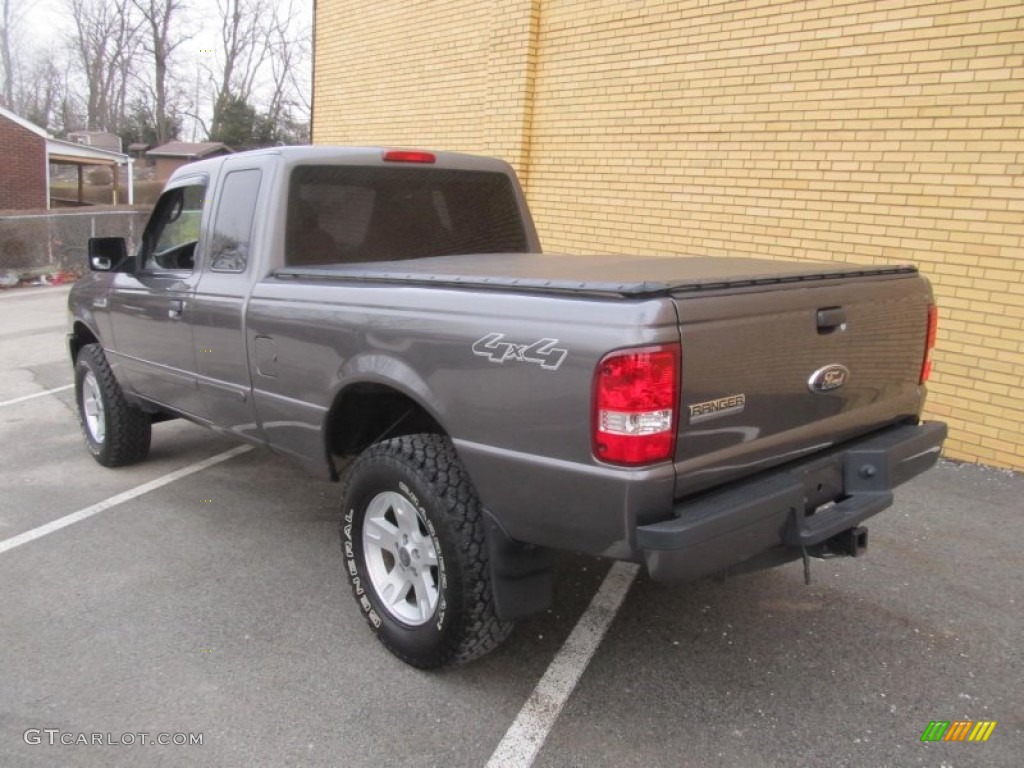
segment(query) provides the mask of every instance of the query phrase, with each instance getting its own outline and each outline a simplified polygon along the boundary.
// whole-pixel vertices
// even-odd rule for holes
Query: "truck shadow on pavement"
[[[655,584],[641,574],[547,743],[545,754],[574,754],[578,744],[587,744],[586,758],[541,765],[624,765],[642,753],[645,765],[891,765],[935,761],[947,745],[920,744],[921,733],[931,720],[1001,720],[1005,723],[1003,744],[985,744],[987,765],[1014,765],[1022,718],[1015,685],[1024,670],[1015,651],[1014,618],[983,618],[985,611],[965,611],[966,603],[977,602],[971,590],[945,594],[925,569],[905,572],[880,549],[872,567],[855,560],[812,562],[813,585],[805,587],[800,563],[719,582],[708,580],[678,587]]]

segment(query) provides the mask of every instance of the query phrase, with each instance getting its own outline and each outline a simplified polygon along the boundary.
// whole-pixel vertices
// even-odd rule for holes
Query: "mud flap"
[[[518,620],[543,611],[552,604],[551,552],[547,548],[519,542],[511,539],[490,513],[484,510],[485,525],[495,609],[499,619],[506,621]]]

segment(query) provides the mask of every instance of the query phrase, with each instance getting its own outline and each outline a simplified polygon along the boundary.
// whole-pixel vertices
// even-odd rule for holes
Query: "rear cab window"
[[[319,165],[300,165],[291,171],[285,245],[286,265],[295,266],[404,260],[424,257],[476,253],[522,252],[528,250],[527,238],[512,181],[503,173],[460,170]]]

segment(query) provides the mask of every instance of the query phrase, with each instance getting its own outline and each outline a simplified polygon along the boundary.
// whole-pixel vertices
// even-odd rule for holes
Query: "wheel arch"
[[[89,344],[95,343],[100,344],[98,336],[86,323],[81,320],[75,320],[68,341],[72,364],[76,361],[81,348]]]
[[[339,479],[334,456],[349,457],[357,455],[371,445],[384,439],[419,433],[437,434],[450,437],[434,410],[426,405],[421,398],[392,381],[367,378],[349,382],[336,393],[324,421],[324,447],[332,479]]]

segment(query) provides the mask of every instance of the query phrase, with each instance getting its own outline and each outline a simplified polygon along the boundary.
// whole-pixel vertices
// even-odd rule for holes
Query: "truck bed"
[[[482,296],[460,303],[468,325],[491,331],[484,319],[514,297],[547,296],[553,301],[534,302],[529,312],[546,318],[541,335],[557,337],[575,360],[583,340],[571,342],[566,327],[584,317],[584,303],[603,307],[669,300],[682,349],[682,370],[675,466],[675,497],[681,498],[892,425],[915,419],[923,397],[919,381],[930,291],[915,267],[903,265],[855,265],[826,262],[790,262],[737,258],[493,253],[382,262],[280,269],[266,283],[278,283],[277,294],[291,281],[326,288],[334,281],[358,292],[360,286],[405,285],[448,293],[459,288]],[[808,382],[830,366],[847,370],[848,380],[832,391],[815,391]],[[623,322],[631,328],[639,322],[635,318]],[[550,379],[544,389],[554,394]]]

